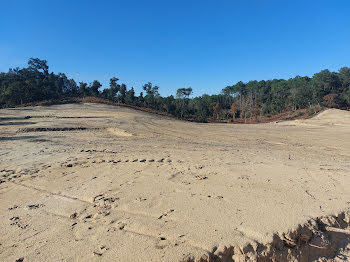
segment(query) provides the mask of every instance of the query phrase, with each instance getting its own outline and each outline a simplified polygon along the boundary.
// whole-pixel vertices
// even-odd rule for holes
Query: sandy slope
[[[298,250],[279,246],[272,240],[288,232],[293,232],[312,219],[334,215],[348,210],[350,198],[350,120],[348,112],[330,110],[310,120],[254,125],[209,124],[184,122],[123,108],[93,104],[58,106],[0,110],[0,247],[0,261],[14,261],[22,257],[26,261],[170,261],[223,259],[227,261],[257,259],[256,254],[274,244],[274,251],[288,252],[290,260],[299,258],[294,256]],[[335,259],[346,259],[346,250]],[[309,244],[316,240],[310,237],[305,243]],[[348,219],[345,212],[341,221]]]
[[[330,120],[339,119],[344,121],[344,123],[349,123],[350,115],[350,111],[346,111],[337,109],[329,109],[320,113],[312,119],[317,120]]]

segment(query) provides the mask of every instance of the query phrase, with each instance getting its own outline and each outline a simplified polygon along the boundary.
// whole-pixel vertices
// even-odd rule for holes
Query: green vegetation
[[[28,67],[11,69],[6,73],[0,73],[0,108],[10,107],[18,105],[46,100],[57,100],[75,97],[79,98],[90,96],[101,98],[116,102],[139,107],[144,107],[173,115],[180,118],[196,121],[220,120],[243,121],[251,120],[256,121],[264,117],[300,109],[307,109],[307,114],[311,115],[317,112],[322,106],[346,109],[350,108],[350,68],[344,67],[337,72],[332,72],[325,70],[315,74],[312,78],[298,76],[287,80],[279,79],[243,82],[239,82],[234,85],[225,87],[220,95],[207,95],[191,98],[192,88],[181,88],[177,90],[176,97],[172,96],[164,97],[160,96],[158,86],[154,86],[150,82],[142,86],[143,91],[137,97],[133,88],[128,90],[126,85],[118,83],[119,79],[115,77],[111,78],[109,86],[101,91],[102,84],[96,80],[90,84],[82,82],[78,84],[72,79],[68,79],[64,73],[49,73],[49,68],[46,60],[41,60],[37,58],[31,58],[28,63]],[[297,113],[301,115],[305,113]]]

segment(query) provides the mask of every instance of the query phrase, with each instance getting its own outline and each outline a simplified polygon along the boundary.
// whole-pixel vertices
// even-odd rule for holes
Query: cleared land
[[[46,107],[34,107],[0,110],[0,261],[15,261],[22,258],[26,261],[200,261],[286,260],[307,261],[311,259],[348,259],[349,227],[350,181],[350,113],[338,110],[325,111],[313,119],[256,125],[207,124],[185,122],[124,108],[95,104],[71,104]]]

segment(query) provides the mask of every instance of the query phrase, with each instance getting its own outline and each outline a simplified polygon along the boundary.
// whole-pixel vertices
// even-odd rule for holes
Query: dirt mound
[[[338,255],[345,252],[350,241],[349,234],[350,236],[350,210],[336,215],[321,217],[315,219],[311,219],[303,225],[299,225],[297,229],[292,231],[274,235],[272,243],[264,244],[254,241],[243,247],[239,246],[220,246],[216,248],[214,252],[203,257],[201,261],[206,262],[229,261],[314,261],[320,259],[331,259],[337,256],[345,259],[347,255]],[[190,258],[186,261],[197,261],[193,258]]]
[[[123,130],[116,128],[107,128],[107,131],[112,134],[116,136],[129,137],[133,135]]]
[[[337,109],[328,109],[320,113],[311,119],[324,120],[341,119],[346,119],[346,118],[350,119],[350,111],[343,110]]]

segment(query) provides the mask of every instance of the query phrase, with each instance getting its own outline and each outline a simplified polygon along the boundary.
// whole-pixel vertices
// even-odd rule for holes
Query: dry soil
[[[251,261],[277,261],[348,260],[350,187],[350,112],[329,109],[312,119],[255,125],[209,124],[185,122],[120,107],[95,104],[71,104],[45,107],[31,107],[0,110],[0,261]]]

